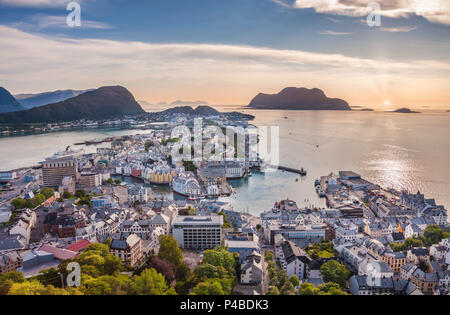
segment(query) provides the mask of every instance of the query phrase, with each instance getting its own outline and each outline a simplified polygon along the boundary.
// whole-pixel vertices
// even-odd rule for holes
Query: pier
[[[275,168],[279,170],[288,172],[298,174],[302,176],[306,176],[307,175],[307,171],[304,169],[303,168],[299,169],[292,168],[284,166],[278,166],[270,165],[267,167],[271,168]]]

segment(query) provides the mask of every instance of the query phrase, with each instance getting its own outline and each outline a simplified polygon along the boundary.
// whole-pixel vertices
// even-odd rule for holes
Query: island
[[[407,108],[402,108],[398,109],[392,112],[397,113],[407,113],[405,114],[414,113],[421,113],[419,112],[410,110],[412,109]]]
[[[256,109],[270,109],[293,110],[351,110],[351,108],[347,102],[341,99],[327,97],[323,91],[317,88],[311,89],[303,88],[287,87],[277,94],[266,94],[260,93],[251,101],[248,107]]]

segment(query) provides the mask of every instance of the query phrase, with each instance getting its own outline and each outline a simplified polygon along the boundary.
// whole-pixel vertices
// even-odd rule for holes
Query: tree
[[[0,295],[4,295],[8,294],[9,291],[14,283],[22,283],[26,281],[26,280],[21,272],[13,271],[14,272],[3,273],[5,274],[0,274]]]
[[[119,179],[115,179],[114,182],[116,185],[119,185],[123,182]]]
[[[426,246],[430,246],[434,244],[438,244],[442,239],[450,237],[450,233],[445,232],[440,226],[436,225],[431,225],[426,227],[423,234],[424,242]]]
[[[268,295],[280,295],[280,292],[276,286],[269,286],[268,291]]]
[[[11,203],[15,208],[16,209],[18,210],[26,208],[26,201],[24,199],[20,198],[15,198],[17,199],[14,199]]]
[[[350,276],[350,271],[342,264],[334,260],[330,260],[322,265],[320,269],[323,278],[325,282],[333,282],[338,284],[342,287],[345,287],[346,283],[346,282]]]
[[[291,284],[295,287],[299,286],[299,282],[300,284],[298,277],[295,275],[294,275],[289,278],[289,282],[291,282]]]
[[[298,292],[299,295],[318,295],[320,291],[320,290],[310,283],[304,283],[303,285],[302,283],[299,289]]]
[[[53,194],[55,193],[53,189],[47,187],[43,187],[42,189],[41,187],[40,193],[45,196],[46,199],[48,199],[55,195]]]
[[[213,265],[206,263],[204,263],[200,265],[195,269],[194,274],[198,279],[203,280],[209,278],[218,278],[219,276],[219,272],[217,267]]]
[[[172,237],[172,236],[162,235],[160,237],[160,247],[158,255],[161,259],[164,259],[170,262],[176,266],[182,264],[183,260],[183,253],[181,249],[179,248],[178,243],[175,238]]]
[[[63,198],[66,199],[72,199],[74,197],[71,193],[66,191],[66,192],[63,193]]]
[[[114,182],[115,181],[111,178],[110,177],[107,181],[108,184],[112,185]]]
[[[291,282],[290,281],[286,281],[286,282],[282,287],[280,291],[280,294],[283,295],[294,295],[295,293],[295,289]]]
[[[171,295],[176,294],[174,290],[168,286],[163,275],[159,273],[154,269],[147,269],[142,272],[140,276],[135,277],[130,289],[132,294],[141,295]]]
[[[84,198],[88,195],[87,194],[85,190],[77,190],[75,194],[76,197],[80,198]]]
[[[319,294],[322,295],[347,295],[349,294],[341,290],[339,284],[330,282],[318,286],[320,290]]]
[[[236,277],[234,266],[236,261],[234,255],[223,248],[220,247],[213,250],[207,250],[203,252],[203,264],[209,264],[218,267],[219,276],[220,278],[229,277]]]
[[[225,295],[225,293],[220,282],[216,280],[210,280],[202,282],[201,282],[196,285],[193,290],[193,294],[198,295]]]
[[[171,283],[176,279],[175,266],[170,262],[157,256],[150,256],[146,264],[146,268],[149,269],[153,268],[154,269],[165,277],[166,281],[170,284]]]

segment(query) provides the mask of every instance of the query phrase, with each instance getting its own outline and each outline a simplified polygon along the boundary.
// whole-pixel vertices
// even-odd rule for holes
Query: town
[[[261,161],[246,158],[233,161],[179,160],[172,158],[173,149],[180,140],[172,137],[172,129],[179,123],[189,123],[183,115],[175,115],[172,122],[160,125],[144,134],[111,138],[107,140],[110,146],[96,148],[96,152],[87,154],[81,149],[69,147],[33,167],[0,173],[1,190],[0,197],[0,294],[71,294],[104,295],[130,294],[263,295],[448,295],[450,291],[450,234],[446,209],[422,194],[388,189],[368,181],[353,171],[341,171],[310,181],[319,196],[326,199],[326,207],[299,208],[296,201],[284,196],[273,196],[275,205],[256,216],[234,210],[233,203],[220,201],[220,196],[229,196],[237,193],[229,183],[230,179],[243,178],[261,170]],[[81,285],[70,286],[68,265],[71,261],[81,265]],[[210,120],[221,127],[231,122],[211,115]],[[233,126],[248,126],[248,120],[233,120]],[[178,198],[169,198],[161,189]]]

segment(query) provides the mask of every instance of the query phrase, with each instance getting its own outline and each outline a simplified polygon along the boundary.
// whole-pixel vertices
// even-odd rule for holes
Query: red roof
[[[77,242],[68,246],[67,249],[68,250],[75,252],[80,252],[86,248],[87,246],[91,244],[88,240],[81,240]]]
[[[79,253],[65,249],[59,248],[46,244],[39,249],[39,251],[44,251],[53,254],[53,256],[57,259],[61,260],[72,259],[78,255]]]

